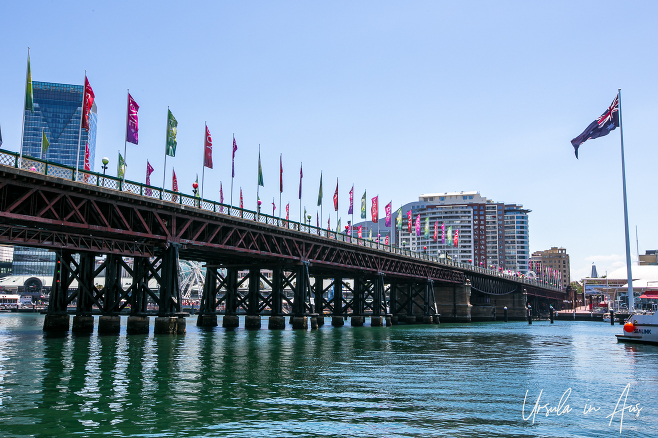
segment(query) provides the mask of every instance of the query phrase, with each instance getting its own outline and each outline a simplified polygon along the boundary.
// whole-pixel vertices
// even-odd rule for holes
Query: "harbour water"
[[[614,336],[622,327],[590,322],[483,323],[400,326],[386,328],[325,326],[316,331],[197,330],[192,319],[188,319],[186,336],[152,335],[125,335],[125,325],[119,336],[80,336],[48,337],[42,331],[43,315],[0,313],[0,436],[148,436],[204,437],[227,436],[377,436],[586,437],[617,436],[658,437],[658,346],[617,344]]]

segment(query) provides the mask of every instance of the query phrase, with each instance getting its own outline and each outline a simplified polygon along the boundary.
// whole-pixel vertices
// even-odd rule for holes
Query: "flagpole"
[[[619,118],[621,145],[621,159],[622,169],[623,191],[624,213],[625,233],[626,255],[628,289],[628,308],[630,314],[634,309],[634,300],[632,270],[631,266],[630,245],[627,202],[625,167],[624,150],[623,133],[622,116],[621,93],[620,87],[618,90]]]
[[[337,178],[337,190],[336,209],[336,213],[337,217],[336,221],[337,229],[336,239],[338,238],[338,234],[340,231],[338,228],[338,218],[339,214],[338,209],[338,176]]]
[[[260,211],[258,203],[259,199],[260,176],[261,168],[260,147],[260,143],[259,145],[259,152],[258,167],[257,188],[257,195],[256,212],[257,223],[259,220],[259,215]]]
[[[124,133],[124,166],[126,167],[128,166],[125,166],[126,161],[127,149],[127,129],[129,117],[129,89],[127,89],[127,96],[126,117],[126,121]],[[125,185],[125,173],[126,169],[124,167],[123,176],[123,182]],[[164,188],[164,181],[163,183],[163,190]]]
[[[201,200],[203,200],[204,179],[205,173],[205,145],[206,139],[207,125],[207,121],[204,121],[205,131],[204,129],[203,154],[203,160],[202,175],[201,196]]]
[[[281,207],[282,197],[282,189],[281,185],[282,179],[282,152],[280,155],[280,200],[279,204]],[[279,219],[279,225],[280,227],[281,214],[281,210],[280,208]],[[301,199],[300,201],[300,219],[301,217]],[[300,220],[300,228],[301,226],[301,218]]]
[[[164,167],[163,172],[163,190],[164,190],[166,178],[166,170],[167,150],[168,133],[169,113],[169,105],[167,111],[166,123],[166,127],[165,146]],[[125,171],[124,173],[124,178],[125,176]]]
[[[26,68],[25,92],[24,95],[23,116],[22,121],[21,140],[20,151],[19,164],[19,168],[22,168],[23,145],[24,139],[24,129],[26,105],[27,91],[28,73],[29,61],[29,57],[30,47],[28,47],[28,58]]]
[[[42,129],[41,145],[40,150],[40,159],[43,159],[43,140],[44,132],[45,132],[43,128]]]
[[[234,152],[233,150],[235,142],[234,132],[233,134],[233,144],[231,145],[232,157],[232,173],[231,186],[230,205],[232,209],[233,205],[232,200],[233,198],[233,187],[234,171],[233,173],[234,165]],[[229,210],[229,216],[231,212],[231,208]]]
[[[85,79],[83,82],[82,105],[81,110],[81,118],[79,128],[78,145],[76,159],[76,182],[79,177],[79,160],[81,140],[81,133],[82,125],[85,113],[85,105],[86,83],[86,69],[85,71]],[[124,161],[125,163],[125,156]]]
[[[380,227],[378,213],[379,203],[378,194],[376,198],[377,200],[377,224],[378,226],[377,245],[378,250],[380,246],[381,235],[380,237]]]

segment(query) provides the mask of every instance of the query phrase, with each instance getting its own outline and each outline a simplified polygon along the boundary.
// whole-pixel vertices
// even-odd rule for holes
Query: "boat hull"
[[[630,333],[625,331],[621,334],[616,335],[618,342],[623,342],[638,343],[658,345],[658,313],[652,314],[635,314],[630,316],[627,321],[632,323],[634,328]]]

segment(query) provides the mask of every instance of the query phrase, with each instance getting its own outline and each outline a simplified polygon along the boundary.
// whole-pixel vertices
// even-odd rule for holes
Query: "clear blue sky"
[[[232,133],[238,141],[234,200],[243,187],[246,208],[255,208],[258,143],[262,154],[265,183],[261,193],[266,213],[274,196],[278,207],[278,157],[284,155],[284,203],[291,202],[291,218],[299,217],[297,194],[300,161],[304,161],[304,205],[315,215],[319,176],[323,170],[325,226],[337,177],[340,181],[341,215],[346,222],[348,191],[353,183],[358,199],[364,190],[398,206],[428,192],[474,190],[493,200],[521,204],[530,209],[530,251],[563,245],[571,255],[572,278],[586,276],[594,260],[600,273],[624,265],[624,247],[619,132],[583,144],[577,161],[570,142],[612,102],[618,87],[622,89],[630,222],[635,255],[635,225],[639,229],[640,251],[658,249],[656,177],[657,149],[653,131],[658,115],[658,72],[656,55],[658,3],[653,1],[530,2],[524,1],[468,2],[305,1],[257,2],[56,2],[34,1],[4,3],[0,17],[0,121],[5,149],[19,150],[27,46],[31,47],[33,80],[82,84],[85,69],[96,94],[99,114],[96,170],[106,155],[115,173],[117,152],[123,148],[127,88],[139,104],[140,146],[128,145],[128,179],[144,181],[147,157],[155,169],[153,183],[162,184],[167,105],[179,121],[177,156],[167,162],[167,188],[171,188],[171,167],[175,166],[181,190],[190,192],[196,174],[202,171],[204,121],[208,123],[214,142],[214,169],[206,171],[205,196],[217,200],[220,180],[229,199]]]

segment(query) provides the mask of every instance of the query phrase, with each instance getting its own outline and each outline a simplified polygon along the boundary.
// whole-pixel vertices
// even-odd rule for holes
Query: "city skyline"
[[[625,263],[618,132],[582,146],[578,162],[569,141],[607,107],[619,86],[623,89],[630,227],[638,226],[641,253],[658,246],[649,221],[657,207],[644,201],[656,155],[647,125],[653,120],[656,91],[650,80],[656,64],[643,55],[656,34],[649,22],[657,7],[651,4],[620,5],[615,19],[591,7],[563,4],[559,13],[546,6],[481,8],[462,30],[448,19],[466,17],[466,8],[419,3],[409,8],[384,3],[374,11],[366,5],[351,6],[348,13],[331,6],[304,5],[299,12],[290,3],[278,6],[213,5],[200,23],[210,24],[213,16],[232,16],[216,41],[201,25],[188,35],[174,29],[171,35],[154,25],[165,13],[136,5],[130,11],[143,30],[132,36],[121,14],[102,6],[54,9],[44,4],[37,13],[29,13],[20,5],[8,5],[1,32],[6,42],[0,122],[5,149],[18,151],[27,46],[31,46],[32,80],[81,84],[85,68],[102,111],[97,140],[96,169],[104,155],[110,158],[110,170],[115,172],[117,152],[123,149],[126,88],[140,105],[140,146],[128,145],[128,179],[144,182],[147,158],[155,169],[154,180],[160,186],[164,155],[164,130],[168,105],[179,122],[179,155],[167,163],[167,186],[170,190],[172,166],[176,170],[181,191],[190,193],[195,174],[202,171],[204,120],[213,136],[216,169],[205,173],[205,197],[219,200],[219,180],[223,183],[225,200],[229,198],[232,133],[237,139],[235,199],[243,188],[246,208],[255,209],[257,178],[257,149],[260,142],[265,185],[260,191],[261,200],[278,199],[278,154],[283,153],[284,197],[277,210],[289,203],[291,220],[299,217],[297,191],[300,162],[304,162],[303,205],[313,212],[321,170],[325,175],[324,227],[331,208],[331,180],[339,177],[343,223],[347,223],[347,195],[354,182],[356,198],[364,189],[397,207],[415,198],[410,194],[438,191],[484,191],[493,199],[512,200],[532,210],[531,252],[561,245],[569,250],[574,280],[586,276],[593,260],[603,272]],[[7,18],[30,15],[37,26],[51,17],[65,23],[93,22],[98,33],[93,49],[76,56],[65,56],[76,44],[72,25],[54,28],[48,38],[23,31]],[[580,62],[580,57],[613,23],[620,25],[619,39],[607,43],[625,62],[610,70],[610,57]],[[573,27],[585,8],[596,23],[563,36],[560,32]],[[532,26],[522,20],[533,11],[545,18]],[[180,11],[180,19],[188,23],[200,10]],[[497,26],[495,36],[481,44],[487,30]],[[133,45],[137,50],[126,58],[124,48]],[[334,22],[344,33],[334,39]],[[121,34],[114,41],[103,36]],[[315,20],[300,21],[305,14]],[[442,22],[437,30],[432,19]]]

